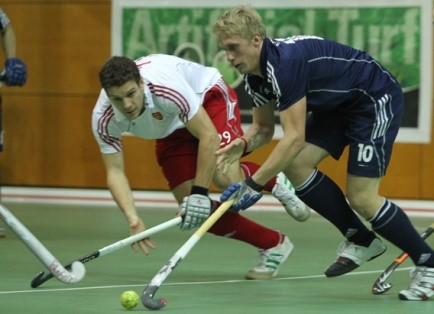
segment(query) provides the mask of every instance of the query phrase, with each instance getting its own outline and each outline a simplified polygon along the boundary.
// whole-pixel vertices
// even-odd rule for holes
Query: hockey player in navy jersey
[[[421,238],[402,209],[378,193],[381,180],[385,174],[391,157],[393,144],[399,130],[403,109],[403,92],[395,77],[367,53],[345,45],[314,36],[297,36],[284,39],[267,38],[261,17],[251,6],[241,5],[226,11],[214,26],[213,31],[217,36],[220,46],[226,51],[227,59],[244,77],[246,90],[253,100],[253,122],[242,138],[218,150],[218,167],[224,169],[246,151],[250,152],[269,142],[272,138],[274,130],[274,111],[278,111],[283,131],[283,136],[258,171],[244,181],[230,186],[221,196],[222,202],[236,193],[236,201],[232,208],[236,211],[253,205],[261,196],[262,185],[282,170],[296,188],[296,193],[302,201],[332,223],[345,238],[338,249],[338,258],[325,272],[327,277],[339,276],[382,254],[386,249],[378,234],[409,254],[416,267],[412,273],[412,282],[410,288],[399,292],[400,300],[426,300],[434,295],[434,251]],[[345,195],[336,183],[318,169],[317,165],[329,155],[338,160],[347,145],[349,149]],[[366,227],[353,210],[371,223],[372,231]]]

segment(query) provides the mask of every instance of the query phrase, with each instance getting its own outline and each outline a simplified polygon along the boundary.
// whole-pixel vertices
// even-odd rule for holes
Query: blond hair
[[[218,19],[213,28],[213,33],[219,38],[237,36],[250,41],[257,34],[261,36],[261,38],[265,38],[266,32],[261,16],[249,5],[239,5],[228,10]]]

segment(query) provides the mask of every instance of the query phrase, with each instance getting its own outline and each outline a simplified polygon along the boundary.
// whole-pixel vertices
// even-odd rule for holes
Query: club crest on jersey
[[[157,120],[162,120],[163,118],[162,114],[159,112],[156,112],[152,113],[152,116]]]

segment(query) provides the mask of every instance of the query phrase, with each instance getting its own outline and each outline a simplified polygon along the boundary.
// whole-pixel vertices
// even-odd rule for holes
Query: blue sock
[[[341,189],[328,177],[316,168],[309,178],[300,186],[296,188],[296,195],[306,204],[337,227],[342,234],[350,241],[362,246],[369,246],[375,236],[362,222],[350,207]]]
[[[369,220],[373,228],[376,232],[408,254],[415,264],[419,266],[425,266],[434,267],[434,252],[420,236],[403,210],[393,203],[388,200],[386,200],[374,217]]]

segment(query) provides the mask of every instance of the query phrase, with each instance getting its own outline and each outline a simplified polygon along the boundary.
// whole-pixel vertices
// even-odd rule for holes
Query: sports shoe
[[[306,221],[310,217],[311,211],[309,207],[305,204],[296,196],[295,191],[291,183],[282,172],[277,175],[276,179],[276,183],[273,188],[271,193],[284,207],[287,213],[291,216],[296,220],[300,222]]]
[[[4,228],[0,227],[0,238],[6,237],[5,236],[6,232]]]
[[[409,290],[401,290],[399,293],[399,297],[401,300],[420,301],[428,300],[430,297],[434,296],[434,268],[422,266],[418,266],[410,272],[411,278],[411,282]]]
[[[259,280],[267,280],[271,279],[277,275],[278,270],[279,266],[285,262],[293,250],[294,246],[290,241],[288,237],[281,235],[284,237],[280,244],[267,250],[259,249],[259,262],[257,266],[253,269],[248,272],[245,276],[246,279]]]
[[[381,240],[376,236],[368,247],[361,246],[347,240],[343,241],[340,245],[337,251],[338,258],[336,262],[331,265],[325,272],[326,277],[333,277],[342,275],[351,271],[358,267],[363,263],[371,260],[381,255],[386,251],[386,247]]]

